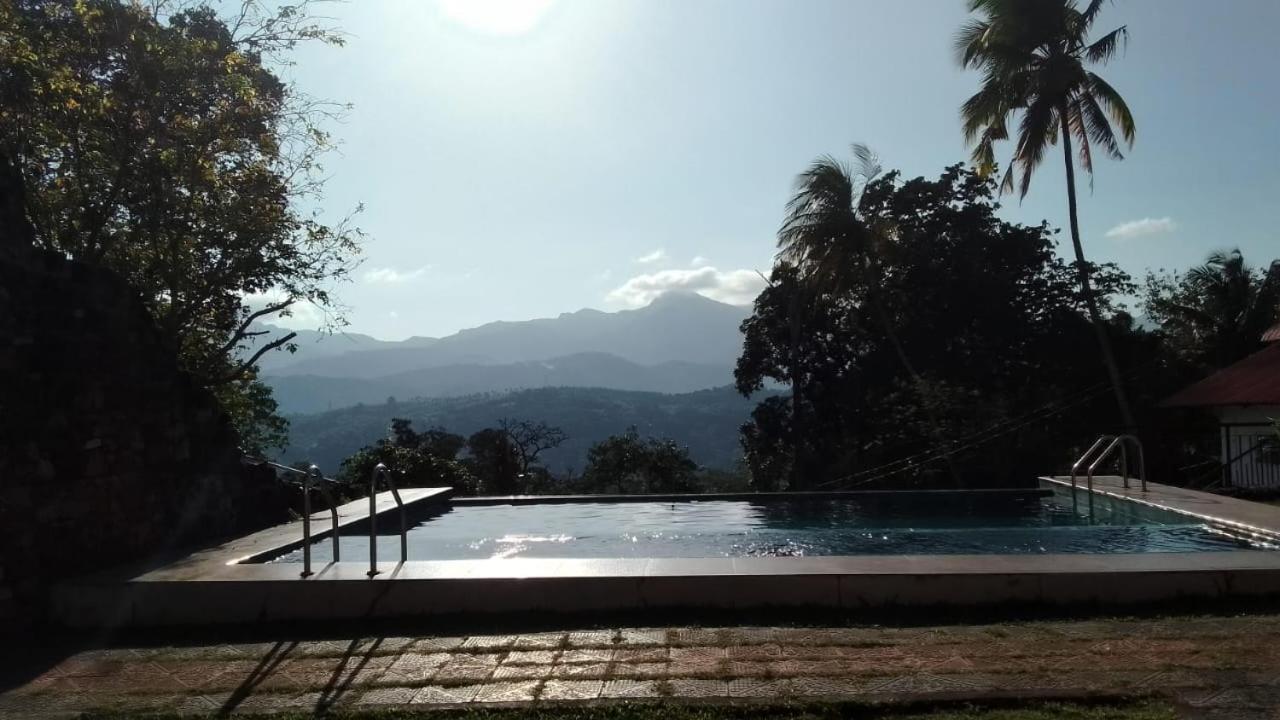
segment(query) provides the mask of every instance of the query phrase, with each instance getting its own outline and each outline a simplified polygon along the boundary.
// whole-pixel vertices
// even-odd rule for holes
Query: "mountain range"
[[[298,331],[298,353],[269,352],[260,363],[263,380],[272,387],[281,411],[288,415],[319,412],[364,403],[384,404],[389,398],[401,399],[446,397],[544,387],[584,387],[679,394],[732,383],[732,368],[741,350],[740,324],[749,314],[748,308],[720,303],[693,293],[665,293],[643,308],[613,312],[585,309],[551,318],[512,322],[493,322],[441,338],[413,337],[403,341],[385,341],[354,333],[326,335],[312,331]]]
[[[741,456],[738,428],[745,422],[759,398],[746,399],[729,387],[682,394],[663,394],[589,388],[544,388],[505,393],[365,405],[291,418],[291,444],[279,457],[289,462],[306,460],[317,464],[326,474],[336,473],[343,459],[386,434],[392,417],[410,419],[417,430],[438,426],[465,436],[487,427],[495,427],[502,418],[542,421],[563,429],[568,438],[560,447],[544,452],[540,459],[552,472],[583,471],[590,445],[635,426],[642,435],[671,438],[688,448],[692,459],[704,467],[731,470]]]

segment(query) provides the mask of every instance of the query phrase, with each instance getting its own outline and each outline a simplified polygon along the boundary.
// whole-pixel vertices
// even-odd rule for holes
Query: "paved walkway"
[[[1233,617],[1041,622],[1012,624],[895,628],[630,628],[505,635],[378,637],[162,647],[119,647],[81,651],[43,669],[27,669],[26,676],[0,696],[0,716],[62,716],[89,709],[168,711],[203,714],[404,705],[423,707],[481,703],[675,697],[783,699],[831,698],[877,700],[979,697],[996,694],[1157,693],[1176,701],[1192,716],[1239,719],[1280,717],[1280,615]]]

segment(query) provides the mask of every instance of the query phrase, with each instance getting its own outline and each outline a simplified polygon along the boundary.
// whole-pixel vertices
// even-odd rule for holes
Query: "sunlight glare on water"
[[[1125,502],[1099,503],[1091,521],[1085,510],[1060,496],[998,505],[950,501],[932,504],[856,500],[710,501],[457,506],[421,522],[409,532],[410,559],[789,557],[841,555],[1123,553],[1223,551],[1250,546],[1186,517]],[[368,551],[367,536],[343,536],[343,550],[362,558]],[[398,544],[389,537],[379,545],[379,556],[391,561],[398,559]],[[313,556],[322,563],[329,556],[330,544],[322,539],[313,546]],[[298,562],[302,553],[296,550],[279,561]]]

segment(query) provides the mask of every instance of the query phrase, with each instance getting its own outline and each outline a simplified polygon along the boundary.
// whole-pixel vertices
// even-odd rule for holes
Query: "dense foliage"
[[[589,492],[609,492],[619,494],[679,493],[694,492],[697,488],[697,464],[690,459],[688,449],[667,438],[641,438],[636,428],[631,427],[624,434],[612,436],[592,446],[589,452],[587,465],[582,478],[582,484]]]
[[[1238,249],[1230,252],[1214,252],[1203,265],[1181,273],[1164,272],[1147,274],[1145,310],[1147,316],[1158,323],[1170,351],[1202,373],[1227,366],[1260,349],[1262,335],[1280,320],[1280,260],[1273,260],[1267,269],[1250,268]]]
[[[339,42],[339,36],[308,18],[305,3],[268,9],[256,0],[243,0],[225,20],[206,4],[109,0],[0,0],[0,154],[17,168],[26,190],[26,214],[34,226],[36,245],[84,262],[105,266],[125,278],[146,303],[165,341],[177,352],[183,367],[217,392],[251,449],[282,443],[284,430],[267,389],[256,380],[254,362],[264,352],[289,345],[291,335],[262,336],[250,328],[254,320],[282,313],[300,301],[333,309],[330,288],[350,270],[360,234],[344,220],[332,224],[308,209],[323,183],[319,160],[331,142],[321,125],[338,108],[307,98],[280,78],[276,70],[299,41]]]
[[[355,488],[363,487],[370,481],[374,468],[381,463],[395,473],[397,485],[404,487],[453,487],[459,495],[476,494],[481,486],[480,480],[456,457],[463,446],[463,439],[439,428],[433,428],[421,433],[415,432],[408,420],[397,418],[392,420],[391,429],[387,436],[360,450],[343,461],[338,478],[349,486]]]
[[[954,482],[946,461],[954,458],[965,481],[989,485],[1005,481],[999,476],[1042,471],[1047,457],[1066,451],[1060,433],[1063,423],[1086,410],[1097,413],[1097,398],[1107,390],[1101,364],[1074,351],[1090,341],[1089,320],[1071,268],[1054,254],[1053,235],[1046,225],[1022,226],[998,218],[995,181],[956,165],[934,180],[918,178],[902,183],[895,173],[870,182],[857,201],[859,218],[889,228],[850,251],[828,251],[830,271],[816,274],[784,259],[773,268],[769,286],[756,301],[754,315],[744,323],[745,347],[736,371],[737,389],[750,394],[771,380],[792,385],[792,396],[766,398],[743,429],[743,444],[757,489],[840,487],[878,480],[880,465],[918,454],[914,463],[893,466],[895,482],[935,473],[937,482]],[[1093,268],[1102,307],[1109,311],[1108,328],[1128,369],[1152,357],[1153,342],[1107,299],[1133,290],[1127,276],[1112,265]],[[981,465],[983,477],[975,478],[976,466],[963,466],[974,441],[1002,443]],[[1007,431],[1005,435],[970,437],[983,427]]]
[[[1015,172],[1020,172],[1019,192],[1026,197],[1034,171],[1042,164],[1048,147],[1061,143],[1066,177],[1069,225],[1081,298],[1085,303],[1124,427],[1135,430],[1135,418],[1099,300],[1107,290],[1091,276],[1092,266],[1086,261],[1078,221],[1073,143],[1078,145],[1080,166],[1092,177],[1094,147],[1116,160],[1122,159],[1121,144],[1133,145],[1137,125],[1123,97],[1091,68],[1111,61],[1128,38],[1125,25],[1094,38],[1090,35],[1106,2],[1101,0],[1038,0],[969,0],[968,7],[977,16],[962,25],[954,44],[960,66],[982,72],[982,87],[962,105],[961,113],[966,141],[974,145],[973,162],[983,176],[996,172],[995,143],[1016,137],[1014,153],[1001,188],[1013,190]],[[1011,128],[1013,118],[1020,118],[1016,128]]]

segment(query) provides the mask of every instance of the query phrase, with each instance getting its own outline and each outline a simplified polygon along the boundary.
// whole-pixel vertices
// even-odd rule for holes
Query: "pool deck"
[[[529,559],[386,562],[384,572],[369,578],[366,564],[357,561],[317,565],[315,575],[301,579],[298,563],[254,564],[236,562],[287,540],[296,545],[298,527],[289,524],[195,554],[168,566],[143,572],[117,571],[65,583],[55,594],[55,617],[70,626],[206,624],[317,619],[353,619],[534,611],[567,613],[678,608],[737,609],[767,607],[879,608],[1028,604],[1061,605],[1088,604],[1122,605],[1182,598],[1221,598],[1280,594],[1280,552],[1256,551],[1095,555],[962,555],[661,559]],[[1280,508],[1159,485],[1125,491],[1119,478],[1096,478],[1093,490],[1265,533],[1280,532]],[[316,525],[327,527],[327,511]]]
[[[205,633],[84,640],[42,637],[37,650],[0,656],[0,717],[50,720],[101,709],[131,717],[165,713],[219,717],[281,712],[322,718],[328,713],[537,706],[539,717],[553,717],[564,703],[730,703],[744,706],[729,716],[748,719],[754,703],[847,701],[861,704],[962,703],[1022,699],[1075,699],[1155,696],[1177,705],[1181,717],[1199,720],[1274,720],[1280,703],[1280,616],[1235,614],[1221,617],[1107,618],[986,624],[810,626],[794,627],[567,625],[553,629],[450,624],[434,627],[245,627],[229,637],[220,628]],[[805,717],[863,717],[863,713],[831,710]]]

